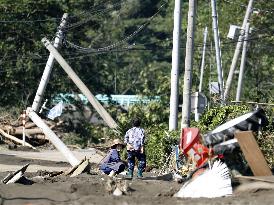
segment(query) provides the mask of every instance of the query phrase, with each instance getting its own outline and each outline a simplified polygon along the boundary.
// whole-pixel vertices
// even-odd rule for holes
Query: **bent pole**
[[[43,43],[50,52],[55,58],[56,60],[61,66],[68,75],[80,90],[87,98],[88,100],[96,110],[102,118],[110,128],[118,128],[118,126],[111,116],[109,114],[99,102],[87,87],[73,70],[65,60],[60,54],[49,41],[47,38],[43,38],[42,41]]]
[[[59,151],[60,151],[63,155],[73,167],[79,164],[79,161],[67,147],[59,138],[44,122],[32,109],[33,108],[28,107],[27,110],[27,114],[32,121],[39,127],[48,138],[51,142],[57,149]]]

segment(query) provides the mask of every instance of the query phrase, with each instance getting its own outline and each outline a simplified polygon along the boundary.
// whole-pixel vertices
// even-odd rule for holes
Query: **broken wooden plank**
[[[75,171],[86,159],[87,158],[85,158],[81,160],[80,163],[65,171],[64,174],[65,175],[69,175]]]
[[[70,177],[74,177],[80,174],[87,168],[89,164],[89,160],[85,160],[82,164],[80,164],[77,168],[72,174]]]
[[[268,166],[266,161],[260,149],[252,132],[253,131],[243,131],[241,132],[236,132],[235,135],[236,139],[237,139],[243,153],[255,177],[256,176],[270,176],[273,174]]]

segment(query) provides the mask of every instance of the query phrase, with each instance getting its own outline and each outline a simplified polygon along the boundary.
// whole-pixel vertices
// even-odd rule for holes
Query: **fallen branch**
[[[24,141],[23,143],[23,140],[21,140],[13,136],[6,133],[1,129],[0,128],[0,132],[2,135],[3,136],[11,140],[23,145]],[[34,147],[30,144],[26,142],[25,141],[25,145],[32,148],[33,149],[37,149]]]

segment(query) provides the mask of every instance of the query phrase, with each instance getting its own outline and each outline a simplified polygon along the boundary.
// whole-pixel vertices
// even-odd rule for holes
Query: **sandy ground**
[[[69,168],[70,166],[65,157],[56,150],[44,150],[33,152],[35,151],[15,151],[4,149],[0,151],[0,172],[11,171],[15,171],[22,167],[22,165],[26,164],[27,162],[32,164],[28,167],[28,172],[35,172],[39,170],[61,171]],[[102,158],[102,154],[98,154],[95,149],[86,149],[88,150],[83,150],[71,151],[74,155],[80,162],[84,157],[88,158],[91,163],[99,163],[103,157]],[[12,162],[15,160],[7,161],[3,156],[10,156],[11,159],[16,159],[16,163]]]
[[[144,173],[144,179],[122,180],[129,188],[128,194],[121,196],[114,196],[107,191],[107,184],[110,179],[107,175],[96,174],[98,175],[84,173],[76,177],[62,176],[64,175],[43,179],[37,179],[38,176],[45,171],[57,171],[66,169],[71,166],[64,160],[59,160],[60,155],[57,151],[38,152],[34,153],[30,152],[5,151],[1,151],[0,156],[0,179],[2,179],[11,171],[28,163],[31,163],[25,174],[28,179],[33,179],[34,183],[30,185],[25,185],[17,183],[13,184],[0,184],[0,205],[22,204],[27,205],[69,204],[73,205],[108,204],[120,205],[155,204],[160,205],[173,204],[190,204],[197,205],[208,204],[212,205],[227,204],[252,205],[267,204],[274,204],[274,189],[271,189],[272,185],[262,185],[263,182],[242,183],[242,190],[235,188],[232,196],[212,199],[206,199],[202,198],[196,199],[182,199],[173,197],[173,194],[177,192],[182,185],[174,181],[167,178],[155,178],[152,173]],[[85,151],[81,151],[75,152],[77,157],[81,158],[83,153],[86,155],[90,152],[89,158],[96,163],[100,157],[93,150]],[[247,188],[243,188],[244,184],[252,185]],[[97,169],[96,164],[93,164],[93,170]],[[273,176],[269,179],[274,181]]]

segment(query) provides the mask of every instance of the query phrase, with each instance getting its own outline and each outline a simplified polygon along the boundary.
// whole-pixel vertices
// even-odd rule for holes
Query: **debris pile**
[[[271,176],[272,174],[260,149],[253,134],[255,132],[260,130],[262,126],[266,126],[268,121],[263,110],[261,108],[229,121],[221,125],[212,131],[202,136],[200,133],[198,128],[184,128],[181,133],[180,148],[185,159],[184,159],[182,163],[176,166],[175,173],[181,174],[185,183],[181,189],[175,196],[180,197],[206,197],[210,198],[214,197],[230,195],[232,194],[231,179],[237,176],[247,175],[262,176]],[[177,156],[176,161],[181,161]]]
[[[48,139],[43,132],[35,123],[28,121],[28,116],[25,120],[24,118],[23,120],[22,115],[16,120],[12,120],[9,116],[5,116],[0,118],[0,139],[12,147],[14,147],[19,144],[20,145],[24,145],[33,149],[37,146],[43,145],[49,141]],[[49,127],[51,129],[57,132],[58,130],[58,132],[62,131],[61,125],[64,124],[62,120],[57,121],[47,120],[43,119],[43,120]],[[25,142],[23,141],[23,137],[25,134]]]

